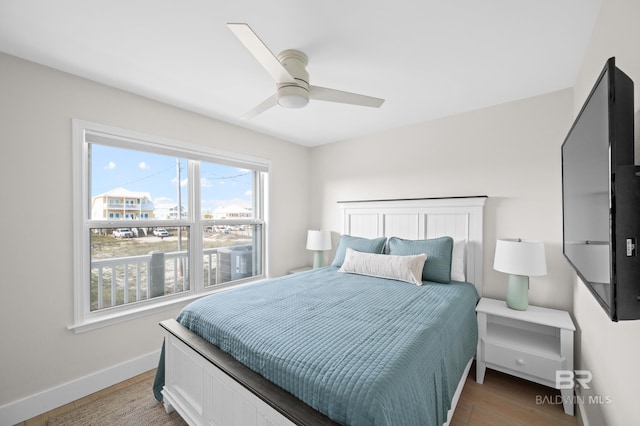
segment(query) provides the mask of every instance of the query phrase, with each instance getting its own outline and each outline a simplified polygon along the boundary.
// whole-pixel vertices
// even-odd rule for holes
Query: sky
[[[177,190],[178,174],[175,157],[95,144],[91,144],[91,197],[119,188],[123,188],[132,191],[149,193],[154,204],[177,203]],[[201,203],[203,213],[212,212],[218,208],[234,205],[250,208],[252,197],[252,176],[250,171],[234,167],[201,162]],[[186,209],[188,200],[187,179],[187,159],[180,158],[181,203]]]

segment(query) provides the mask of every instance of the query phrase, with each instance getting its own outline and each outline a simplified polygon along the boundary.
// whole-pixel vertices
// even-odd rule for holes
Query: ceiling
[[[588,45],[602,0],[357,0],[346,1],[330,0],[307,2],[291,0],[109,0],[0,0],[0,51],[134,93],[305,146],[317,146],[572,87]],[[275,55],[286,49],[298,49],[308,54],[311,84],[387,99],[379,109],[311,100],[307,107],[300,109],[273,108],[249,121],[240,117],[275,92],[274,81],[227,27],[228,22],[246,22]]]

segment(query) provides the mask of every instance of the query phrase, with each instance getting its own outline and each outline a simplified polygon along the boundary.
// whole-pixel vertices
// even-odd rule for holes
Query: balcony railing
[[[109,209],[125,209],[123,208],[131,209],[138,208],[140,204],[128,204],[113,202],[115,203],[108,203],[106,207]]]
[[[91,310],[93,311],[144,300],[163,295],[183,292],[189,290],[189,276],[187,251],[166,252],[154,252],[144,255],[95,260],[91,262]],[[204,249],[204,285],[208,287],[239,278],[238,272],[241,267],[247,270],[246,257],[242,266],[237,258],[237,266],[230,265],[227,252],[234,251],[251,254],[247,246],[232,246],[232,247]],[[232,267],[236,268],[232,274],[224,271],[230,271]],[[220,256],[220,251],[226,255]]]

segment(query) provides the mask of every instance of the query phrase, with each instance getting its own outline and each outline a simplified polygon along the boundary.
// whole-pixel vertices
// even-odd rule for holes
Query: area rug
[[[96,400],[49,418],[48,425],[83,426],[148,425],[182,426],[187,424],[176,412],[166,414],[163,405],[154,398],[152,388],[153,376],[137,383],[115,391]]]

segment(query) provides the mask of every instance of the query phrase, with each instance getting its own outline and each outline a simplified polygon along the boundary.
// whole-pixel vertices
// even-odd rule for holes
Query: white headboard
[[[465,272],[467,281],[474,284],[480,296],[482,295],[483,249],[483,219],[484,207],[487,196],[471,197],[368,201],[355,201],[339,202],[339,206],[343,209],[342,233],[365,238],[386,237],[394,236],[407,239],[429,239],[444,236],[451,236],[455,241],[466,240]]]

